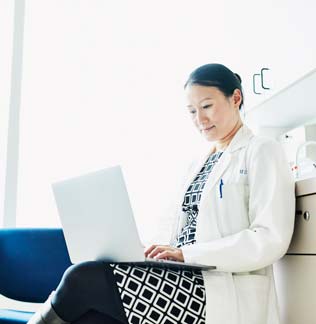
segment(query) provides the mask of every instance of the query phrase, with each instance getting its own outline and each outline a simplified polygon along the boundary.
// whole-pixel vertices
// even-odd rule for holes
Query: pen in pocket
[[[223,196],[222,192],[222,188],[224,184],[222,179],[220,180],[219,189],[219,193],[221,200]]]

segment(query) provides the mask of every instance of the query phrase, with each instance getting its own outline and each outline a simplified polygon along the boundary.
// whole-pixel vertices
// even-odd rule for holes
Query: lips
[[[215,125],[211,126],[207,128],[202,129],[202,131],[206,131],[211,129],[216,126],[213,126]]]

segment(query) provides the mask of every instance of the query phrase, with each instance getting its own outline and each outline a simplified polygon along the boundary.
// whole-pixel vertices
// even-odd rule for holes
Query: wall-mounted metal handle
[[[264,84],[263,79],[264,81],[263,72],[271,69],[267,68],[262,68],[261,71],[261,85],[263,89],[270,90],[270,88],[264,86]]]
[[[253,92],[256,94],[260,94],[258,95],[262,94],[258,92],[256,90],[256,77],[259,77],[257,76],[261,77],[261,74],[254,74],[253,77]]]
[[[270,90],[270,88],[265,86],[264,81],[264,71],[266,71],[271,70],[268,68],[262,68],[260,73],[258,74],[253,74],[253,91],[256,95],[257,94],[261,95],[261,93],[257,91],[256,86],[256,78],[259,77],[260,77],[261,81],[261,88],[265,90]]]

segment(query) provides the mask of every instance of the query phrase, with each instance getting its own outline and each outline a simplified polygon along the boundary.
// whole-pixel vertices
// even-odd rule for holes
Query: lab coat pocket
[[[237,306],[239,319],[238,323],[247,324],[267,324],[267,308],[269,289],[270,278],[268,276],[260,275],[234,275],[233,278],[234,278],[235,288],[237,300]]]
[[[222,227],[224,231],[223,235],[228,235],[239,232],[244,229],[249,227],[250,223],[248,213],[249,189],[248,184],[238,183],[227,183],[222,186],[222,198],[219,198],[220,210],[222,214]]]

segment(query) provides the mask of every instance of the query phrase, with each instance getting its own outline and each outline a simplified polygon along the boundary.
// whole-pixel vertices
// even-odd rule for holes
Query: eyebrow
[[[198,104],[199,104],[203,101],[205,100],[214,99],[210,97],[206,97],[204,98],[201,100],[200,100]],[[188,108],[193,106],[191,105],[187,105]]]

